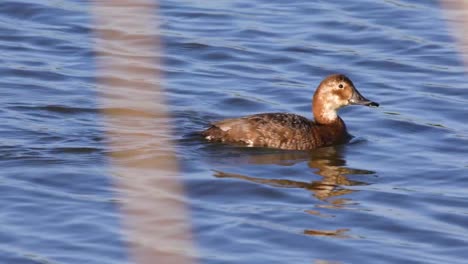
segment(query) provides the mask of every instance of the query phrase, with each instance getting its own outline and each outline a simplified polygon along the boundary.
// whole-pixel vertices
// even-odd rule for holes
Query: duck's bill
[[[378,107],[379,105],[378,103],[371,101],[362,96],[357,90],[354,90],[352,97],[349,101],[351,105],[363,105],[373,107]]]

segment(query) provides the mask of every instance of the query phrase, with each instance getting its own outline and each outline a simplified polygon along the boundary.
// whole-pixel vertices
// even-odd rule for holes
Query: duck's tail
[[[226,136],[226,132],[220,129],[219,127],[212,125],[212,126],[205,130],[201,132],[201,135],[206,139],[210,141],[223,141],[223,138]]]

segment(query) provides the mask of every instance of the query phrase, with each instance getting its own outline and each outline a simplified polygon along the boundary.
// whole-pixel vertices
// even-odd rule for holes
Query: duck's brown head
[[[316,122],[324,124],[335,122],[338,118],[337,114],[337,110],[342,107],[349,105],[379,106],[379,104],[369,100],[362,96],[355,87],[351,80],[343,74],[335,74],[327,77],[321,82],[316,91],[313,98],[313,112]]]

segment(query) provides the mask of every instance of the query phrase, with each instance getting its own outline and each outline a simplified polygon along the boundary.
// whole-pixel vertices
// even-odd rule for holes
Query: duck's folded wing
[[[255,125],[246,118],[235,118],[231,119],[227,119],[212,123],[210,128],[202,132],[202,135],[209,140],[228,142],[243,142],[247,144],[249,143],[249,139],[254,137],[255,131]]]
[[[248,116],[240,118],[227,119],[213,123],[211,127],[203,132],[203,135],[210,140],[241,143],[251,146],[282,147],[284,145],[300,139],[302,137],[308,136],[308,132],[312,123],[307,119],[301,116],[291,114],[275,113],[269,113],[267,114],[260,114]]]

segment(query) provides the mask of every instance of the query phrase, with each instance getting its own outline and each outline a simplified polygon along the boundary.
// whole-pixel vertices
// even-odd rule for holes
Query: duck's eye
[[[339,86],[338,86],[340,89],[344,87],[343,84],[339,84]]]

